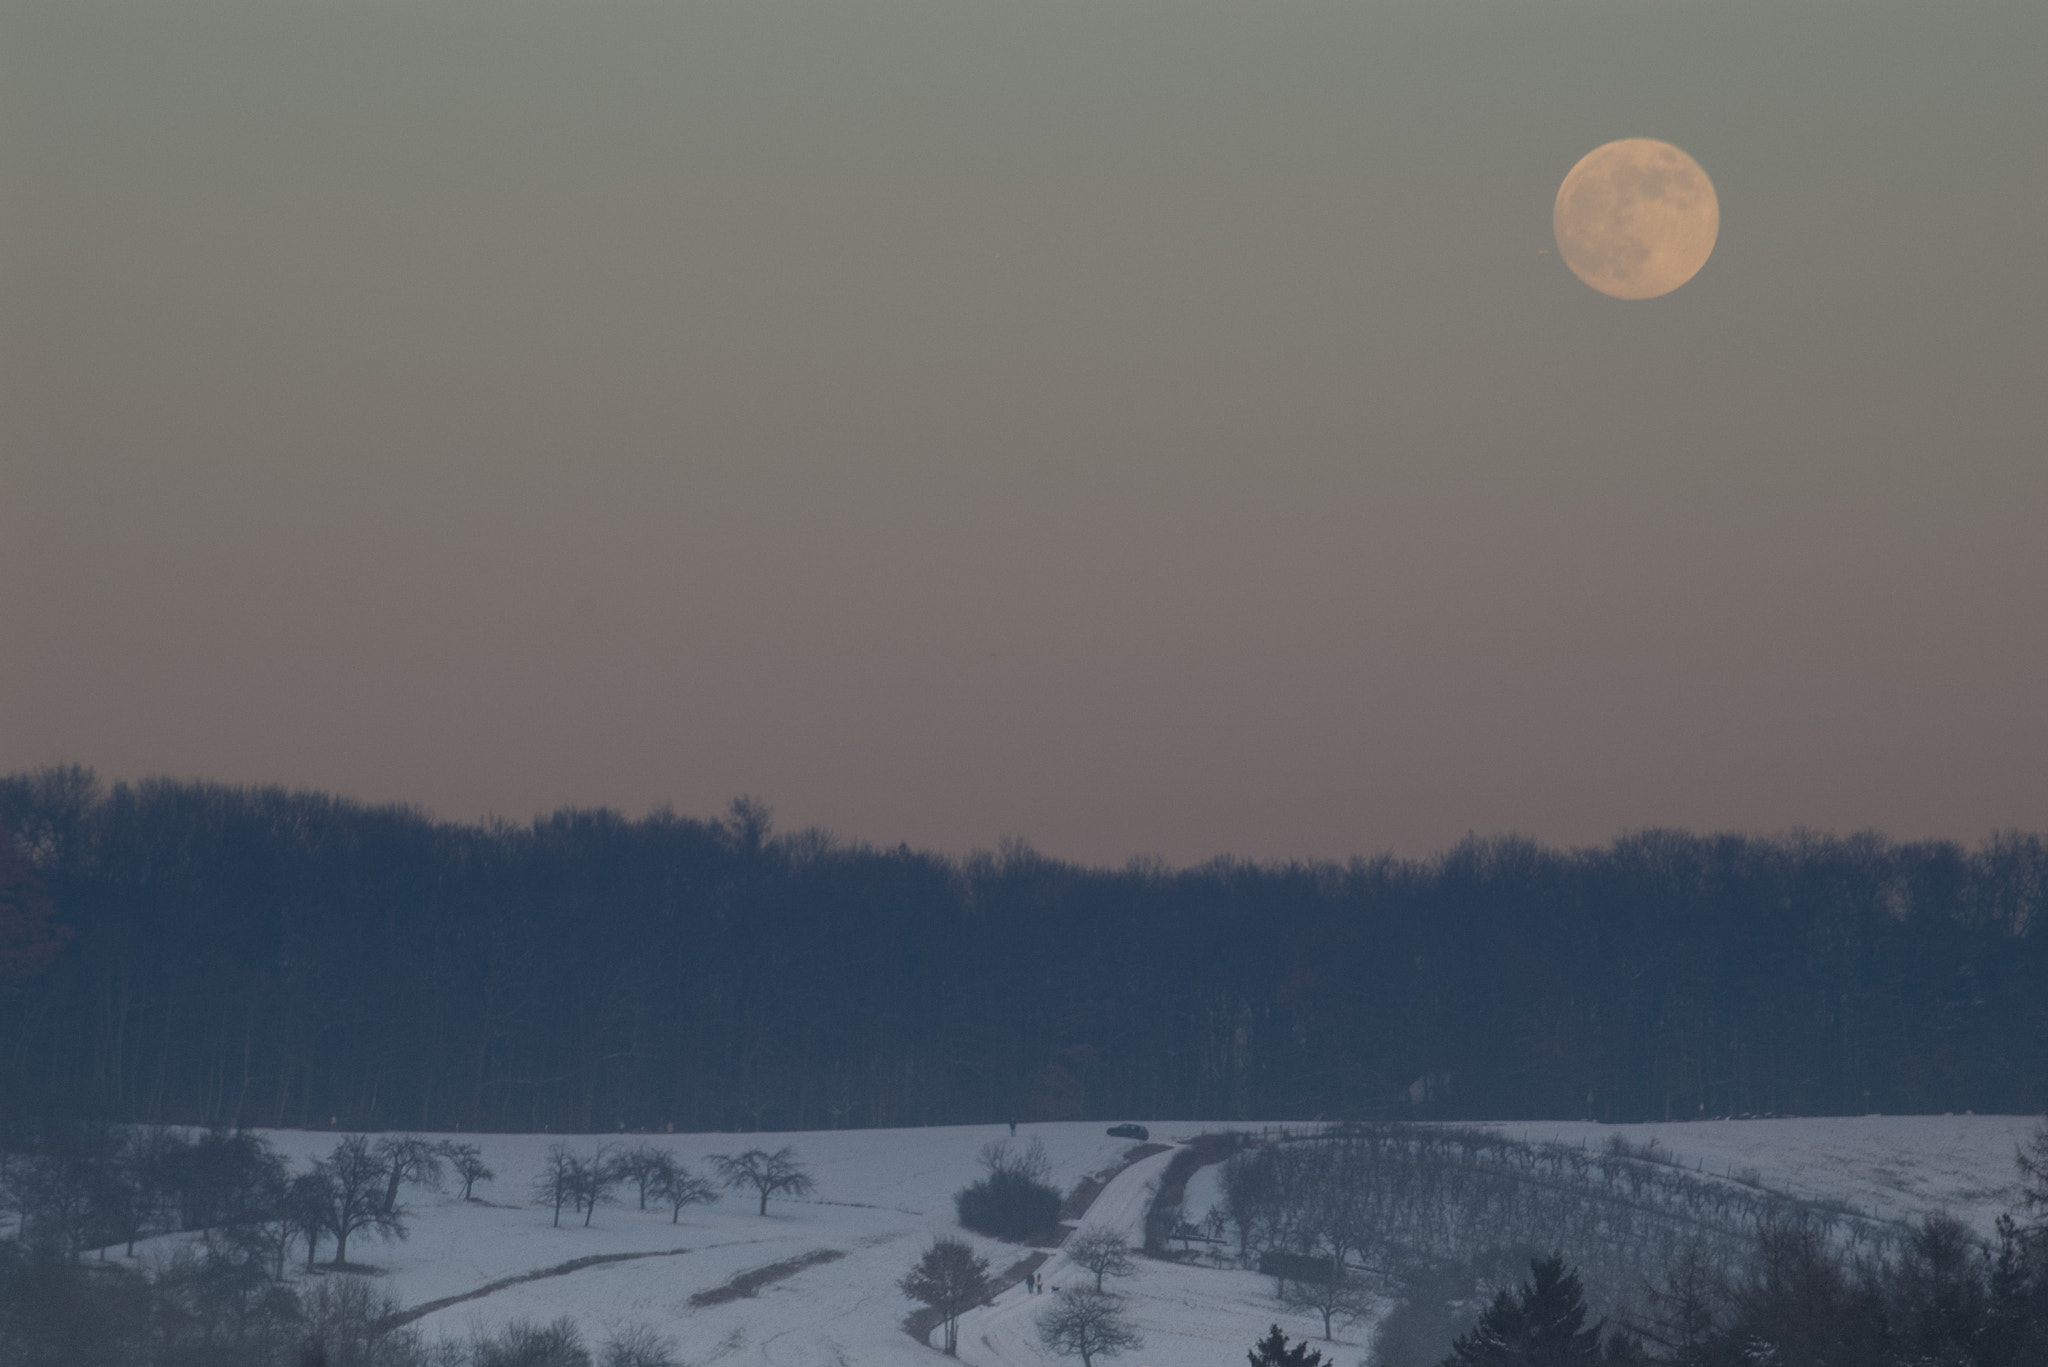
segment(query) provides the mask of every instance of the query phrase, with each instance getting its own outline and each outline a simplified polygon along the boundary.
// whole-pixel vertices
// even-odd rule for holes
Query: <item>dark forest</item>
[[[1431,860],[1094,870],[1012,846],[962,860],[773,830],[765,809],[742,801],[718,821],[568,809],[526,824],[470,825],[303,792],[166,781],[110,786],[65,767],[0,777],[0,1107],[11,1113],[198,1124],[497,1130],[781,1129],[1083,1118],[1585,1117],[1621,1121],[1717,1115],[2039,1110],[2048,1104],[2048,848],[2037,835],[2002,835],[1973,848],[1878,837],[1631,834],[1602,849],[1558,850],[1515,839],[1470,840]]]

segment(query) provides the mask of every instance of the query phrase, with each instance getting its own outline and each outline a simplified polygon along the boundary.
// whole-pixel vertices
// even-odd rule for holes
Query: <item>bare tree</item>
[[[1333,1341],[1332,1320],[1354,1322],[1371,1314],[1378,1302],[1360,1279],[1348,1275],[1343,1263],[1333,1258],[1328,1261],[1328,1274],[1321,1277],[1298,1278],[1290,1283],[1284,1299],[1288,1305],[1320,1313],[1326,1341]]]
[[[397,1198],[402,1184],[411,1183],[438,1189],[441,1181],[442,1146],[435,1142],[413,1137],[385,1137],[376,1142],[373,1154],[386,1168],[386,1181],[381,1208],[386,1215],[397,1212]]]
[[[327,1180],[316,1165],[315,1170],[292,1178],[286,1193],[287,1209],[296,1234],[305,1240],[307,1248],[307,1271],[313,1270],[320,1240],[326,1229]]]
[[[442,1153],[463,1183],[462,1198],[465,1202],[473,1199],[472,1193],[474,1184],[479,1181],[488,1182],[494,1180],[495,1174],[482,1160],[480,1148],[473,1144],[446,1141],[440,1147]]]
[[[601,1149],[588,1157],[572,1159],[570,1193],[576,1209],[584,1213],[584,1226],[589,1228],[597,1205],[613,1203],[612,1189],[620,1179],[613,1159],[606,1150]]]
[[[559,1228],[559,1217],[562,1207],[574,1199],[577,1178],[576,1171],[579,1161],[565,1144],[555,1143],[549,1147],[541,1172],[533,1179],[532,1192],[537,1204],[553,1206],[553,1225]]]
[[[927,1250],[913,1270],[898,1283],[905,1295],[926,1305],[939,1314],[944,1330],[944,1354],[957,1357],[959,1315],[985,1301],[988,1294],[988,1263],[961,1240],[942,1236]]]
[[[649,1145],[641,1145],[625,1151],[615,1160],[614,1167],[620,1179],[634,1184],[637,1188],[638,1208],[644,1212],[650,1194],[657,1195],[666,1175],[674,1170],[677,1162],[668,1151]]]
[[[2016,1151],[2016,1162],[2020,1175],[2020,1194],[2022,1206],[2032,1220],[2048,1228],[2048,1117],[2044,1117],[2026,1144]]]
[[[1007,1140],[994,1141],[984,1145],[979,1154],[979,1161],[991,1178],[1007,1176],[1042,1185],[1050,1184],[1052,1165],[1042,1141],[1034,1137],[1027,1147],[1015,1147]]]
[[[270,1264],[269,1276],[273,1280],[282,1280],[292,1245],[300,1233],[300,1208],[293,1198],[293,1180],[286,1165],[280,1162],[266,1174],[259,1201],[254,1204],[251,1218],[243,1233],[243,1243],[253,1252],[259,1252]]]
[[[809,1173],[797,1163],[795,1149],[785,1147],[771,1154],[761,1149],[752,1149],[736,1155],[714,1154],[709,1157],[724,1184],[731,1189],[752,1187],[759,1192],[759,1214],[765,1216],[767,1201],[777,1191],[792,1196],[806,1195],[816,1187]]]
[[[1720,1299],[1725,1283],[1715,1262],[1697,1241],[1684,1247],[1663,1269],[1662,1286],[1652,1286],[1648,1293],[1646,1312],[1632,1317],[1630,1329],[1661,1351],[1665,1362],[1690,1363],[1703,1361],[1710,1345],[1721,1329]]]
[[[1128,1243],[1122,1235],[1103,1226],[1079,1232],[1060,1249],[1069,1259],[1095,1276],[1095,1291],[1102,1292],[1104,1277],[1126,1277],[1134,1274],[1137,1268]]]
[[[178,1195],[179,1177],[193,1146],[180,1131],[163,1125],[150,1125],[132,1137],[129,1158],[144,1211],[146,1228],[158,1231],[174,1231],[181,1228]]]
[[[599,1367],[681,1367],[674,1343],[645,1324],[636,1324],[612,1331],[602,1348],[599,1358]]]
[[[1056,1301],[1038,1316],[1039,1337],[1046,1348],[1063,1357],[1079,1356],[1084,1367],[1092,1367],[1096,1356],[1112,1357],[1143,1345],[1143,1338],[1124,1318],[1120,1297],[1087,1289],[1061,1289],[1056,1292]]]
[[[649,1188],[649,1194],[672,1206],[672,1223],[679,1222],[680,1210],[688,1205],[712,1202],[717,1199],[717,1191],[711,1182],[692,1173],[679,1162],[672,1161]]]
[[[345,1267],[348,1239],[358,1232],[368,1230],[392,1238],[405,1238],[406,1232],[401,1213],[382,1204],[388,1168],[364,1135],[346,1136],[326,1159],[315,1165],[315,1174],[322,1180],[317,1192],[322,1224],[336,1239],[335,1267]]]

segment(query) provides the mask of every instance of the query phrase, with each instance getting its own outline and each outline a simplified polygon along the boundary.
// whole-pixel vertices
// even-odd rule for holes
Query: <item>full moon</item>
[[[1607,143],[1588,153],[1573,166],[1558,189],[1552,221],[1561,258],[1586,285],[1617,299],[1640,300],[1666,295],[1688,282],[1706,263],[1718,238],[1719,210],[1715,189],[1703,169],[1681,149],[1656,139],[1632,138]]]

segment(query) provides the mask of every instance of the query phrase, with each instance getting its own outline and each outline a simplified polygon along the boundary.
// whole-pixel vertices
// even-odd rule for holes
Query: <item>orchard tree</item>
[[[285,1264],[298,1233],[296,1215],[291,1199],[291,1176],[287,1166],[281,1161],[265,1175],[261,1189],[242,1222],[225,1232],[223,1241],[245,1260],[265,1264],[270,1281],[280,1281],[284,1275]]]
[[[345,1267],[348,1239],[365,1230],[391,1238],[405,1238],[407,1232],[400,1213],[383,1205],[388,1169],[364,1135],[345,1136],[326,1160],[316,1164],[315,1174],[323,1180],[319,1192],[321,1223],[337,1240],[332,1267]]]
[[[1080,1233],[1066,1243],[1061,1250],[1070,1260],[1095,1275],[1095,1291],[1102,1292],[1104,1277],[1126,1277],[1134,1274],[1137,1268],[1128,1243],[1120,1233],[1106,1227],[1098,1227]]]
[[[178,1130],[155,1123],[131,1132],[124,1156],[136,1193],[138,1204],[138,1225],[142,1233],[175,1231],[182,1226],[177,1192],[190,1144]]]
[[[612,1190],[620,1179],[612,1157],[605,1150],[601,1149],[592,1155],[573,1159],[570,1174],[570,1192],[575,1208],[584,1214],[584,1226],[589,1228],[597,1205],[613,1203]]]
[[[466,1202],[474,1199],[472,1194],[475,1183],[493,1181],[495,1176],[494,1171],[483,1162],[479,1145],[447,1141],[440,1146],[443,1157],[447,1159],[457,1176],[462,1179],[462,1200]]]
[[[443,1151],[441,1144],[414,1137],[389,1137],[378,1140],[373,1151],[385,1168],[385,1184],[381,1204],[382,1211],[388,1215],[396,1213],[400,1185],[411,1183],[439,1189]]]
[[[532,1183],[533,1196],[538,1204],[553,1206],[553,1225],[558,1228],[561,1208],[574,1200],[579,1178],[577,1172],[580,1162],[564,1143],[555,1143],[549,1147],[541,1172]]]
[[[1312,1277],[1298,1277],[1289,1283],[1285,1300],[1290,1305],[1321,1314],[1325,1340],[1333,1341],[1332,1322],[1337,1319],[1354,1322],[1371,1314],[1377,1303],[1363,1282],[1348,1275],[1342,1262],[1333,1257],[1327,1261],[1327,1275]]]
[[[796,1151],[789,1146],[770,1153],[757,1148],[736,1155],[714,1154],[709,1157],[726,1187],[737,1189],[752,1187],[759,1193],[759,1214],[765,1216],[768,1197],[779,1192],[791,1196],[805,1195],[816,1189],[813,1179],[796,1160]]]
[[[672,1161],[649,1188],[649,1194],[672,1206],[672,1223],[678,1223],[681,1209],[688,1205],[713,1202],[717,1199],[717,1190],[711,1182],[690,1172],[688,1168],[679,1162]]]
[[[327,1228],[327,1212],[329,1208],[329,1191],[327,1179],[316,1164],[315,1170],[292,1177],[286,1197],[291,1218],[299,1237],[305,1240],[307,1251],[307,1272],[313,1271],[319,1243]]]
[[[944,1329],[944,1354],[957,1357],[958,1323],[961,1314],[988,1299],[988,1261],[976,1255],[966,1243],[953,1237],[941,1237],[927,1250],[913,1270],[898,1283],[905,1295],[928,1306],[939,1315]]]
[[[1124,1318],[1121,1298],[1086,1288],[1078,1289],[1058,1289],[1055,1302],[1038,1316],[1039,1337],[1046,1348],[1063,1357],[1080,1357],[1083,1367],[1093,1367],[1096,1356],[1111,1357],[1143,1345],[1142,1335]]]
[[[216,1129],[200,1134],[194,1143],[174,1152],[175,1167],[168,1180],[177,1197],[181,1227],[190,1231],[243,1224],[257,1215],[271,1180],[281,1168],[281,1161],[261,1137],[247,1132]]]
[[[676,1160],[668,1151],[649,1145],[641,1145],[626,1151],[615,1160],[614,1168],[620,1179],[636,1186],[639,1210],[645,1211],[649,1195],[658,1196],[666,1178],[676,1168]]]

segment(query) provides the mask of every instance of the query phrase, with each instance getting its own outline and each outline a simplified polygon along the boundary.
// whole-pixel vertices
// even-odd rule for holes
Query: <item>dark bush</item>
[[[967,1228],[989,1236],[1019,1241],[1057,1228],[1062,1196],[1055,1189],[1020,1173],[999,1170],[956,1193],[958,1221]]]
[[[497,1336],[480,1335],[471,1345],[471,1359],[475,1367],[592,1367],[592,1359],[572,1318],[563,1316],[545,1327],[523,1320],[513,1321]]]

